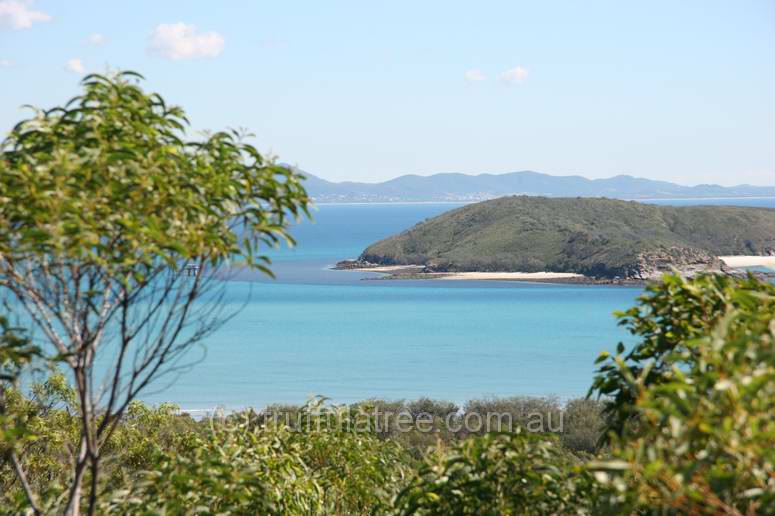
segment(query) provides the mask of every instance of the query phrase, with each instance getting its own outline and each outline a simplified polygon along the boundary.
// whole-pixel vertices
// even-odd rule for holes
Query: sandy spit
[[[775,256],[745,256],[740,255],[736,256],[720,256],[719,258],[728,266],[733,268],[744,267],[765,267],[775,269]]]
[[[530,273],[520,272],[460,272],[458,273],[452,273],[441,275],[436,279],[451,280],[545,280],[558,279],[579,278],[584,277],[580,274],[572,273],[542,272],[534,272]]]

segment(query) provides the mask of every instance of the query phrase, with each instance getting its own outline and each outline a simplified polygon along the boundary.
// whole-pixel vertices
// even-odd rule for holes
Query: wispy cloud
[[[204,58],[214,58],[221,54],[224,48],[225,42],[224,38],[216,32],[201,32],[195,26],[186,24],[182,22],[171,24],[161,24],[156,27],[151,35],[147,49],[150,54],[169,59],[176,60]]]
[[[504,71],[500,76],[500,80],[508,84],[519,84],[524,82],[527,78],[529,73],[528,70],[520,66]]]
[[[94,46],[104,45],[107,41],[107,37],[103,34],[99,33],[95,33],[90,35],[87,39],[87,43]]]
[[[464,76],[467,81],[471,82],[475,82],[482,81],[486,80],[486,76],[481,70],[477,69],[470,69],[465,72]]]
[[[68,60],[65,64],[65,70],[72,73],[81,74],[85,73],[85,66],[80,58],[75,58]]]
[[[0,0],[0,28],[7,28],[17,30],[30,28],[35,22],[46,22],[52,20],[51,16],[43,12],[32,9],[33,0]]]
[[[0,68],[7,68],[15,66],[15,62],[9,59],[0,59]]]

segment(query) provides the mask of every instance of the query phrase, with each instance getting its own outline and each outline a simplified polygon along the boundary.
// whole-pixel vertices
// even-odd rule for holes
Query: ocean
[[[299,243],[296,248],[271,251],[276,278],[253,281],[238,278],[228,283],[226,300],[237,315],[185,357],[191,365],[155,384],[140,397],[151,404],[170,400],[185,410],[260,408],[273,403],[302,403],[313,395],[323,395],[340,404],[369,398],[410,399],[426,396],[460,403],[473,398],[516,395],[557,396],[563,400],[586,395],[595,369],[593,362],[601,351],[614,349],[618,341],[628,342],[628,333],[618,325],[613,313],[632,306],[642,289],[629,287],[549,284],[490,281],[379,281],[379,274],[330,270],[338,260],[355,257],[370,243],[410,227],[460,204],[364,204],[360,205],[319,205],[313,212],[314,222],[302,221],[291,231]],[[729,204],[775,207],[775,199],[657,201],[661,204]]]

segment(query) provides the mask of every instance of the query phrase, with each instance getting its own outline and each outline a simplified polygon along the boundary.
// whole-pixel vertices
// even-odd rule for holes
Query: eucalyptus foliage
[[[447,453],[431,455],[418,472],[414,480],[396,499],[396,513],[401,514],[465,515],[486,514],[490,515],[513,514],[583,514],[591,511],[588,491],[591,486],[591,477],[569,453],[563,450],[557,438],[518,431],[509,434],[493,433],[469,438],[455,446]]]
[[[605,411],[608,422],[608,430],[620,435],[632,417],[637,415],[636,403],[643,390],[655,387],[672,378],[675,367],[691,368],[701,356],[701,351],[695,344],[696,339],[707,336],[731,311],[738,310],[748,313],[774,314],[775,310],[775,285],[760,281],[752,276],[739,278],[723,275],[706,275],[689,281],[677,275],[665,275],[661,281],[648,285],[644,294],[639,297],[637,306],[618,313],[619,321],[638,341],[629,351],[620,342],[614,355],[604,351],[597,359],[599,366],[589,393],[609,400]],[[638,388],[634,385],[633,378],[638,378]]]
[[[612,423],[610,437],[611,457],[590,464],[600,481],[617,493],[611,498],[648,513],[683,512],[714,514],[772,514],[775,509],[775,314],[775,286],[750,278],[707,277],[691,280],[668,276],[662,284],[652,286],[641,300],[641,305],[623,314],[624,321],[643,339],[626,356],[618,355],[606,360],[594,385],[604,393],[616,393],[609,409]]]
[[[236,131],[217,132],[192,140],[183,109],[167,104],[160,95],[142,90],[137,73],[125,72],[109,76],[89,75],[82,81],[83,93],[65,105],[35,112],[34,116],[17,124],[0,147],[0,290],[10,298],[7,305],[20,312],[45,339],[47,356],[68,368],[75,386],[80,437],[74,449],[65,514],[79,514],[84,478],[89,472],[88,512],[96,511],[101,461],[109,450],[110,437],[136,397],[160,376],[178,367],[187,350],[221,325],[231,315],[222,311],[223,277],[230,263],[271,274],[264,248],[284,240],[293,243],[287,225],[294,218],[307,213],[308,198],[298,174],[265,158]],[[94,366],[98,358],[109,364],[106,373],[98,378]],[[29,496],[34,511],[41,511]]]
[[[238,131],[218,132],[197,140],[189,139],[187,118],[180,107],[168,105],[160,95],[146,93],[133,79],[142,77],[131,71],[110,76],[88,75],[82,82],[84,92],[63,106],[35,112],[35,116],[17,124],[0,147],[0,255],[5,260],[39,259],[43,256],[94,264],[117,274],[138,273],[162,260],[174,268],[184,261],[205,257],[212,264],[229,257],[239,257],[249,266],[264,267],[268,260],[259,254],[259,244],[291,239],[287,231],[286,220],[306,211],[307,197],[297,174],[264,158],[253,146],[243,141]]]
[[[293,427],[281,422],[258,422],[250,412],[206,421],[207,428],[202,433],[193,435],[187,444],[173,453],[161,453],[156,459],[153,469],[143,473],[128,490],[116,490],[103,506],[102,510],[126,513],[278,514],[367,514],[386,509],[411,472],[408,455],[396,442],[379,440],[372,432],[358,432],[351,422],[343,419],[339,408],[314,402],[302,407],[300,425]]]

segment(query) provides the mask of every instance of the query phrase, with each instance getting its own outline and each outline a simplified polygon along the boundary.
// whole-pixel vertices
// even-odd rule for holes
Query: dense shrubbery
[[[123,512],[184,512],[187,508],[208,507],[214,512],[320,512],[350,514],[392,511],[394,498],[415,479],[397,507],[402,512],[413,506],[429,475],[442,464],[453,464],[479,450],[489,449],[494,462],[503,453],[526,468],[531,458],[521,458],[522,450],[535,444],[545,448],[547,462],[561,456],[564,464],[582,465],[583,452],[574,455],[575,448],[562,446],[566,436],[577,433],[601,436],[600,404],[576,399],[563,408],[555,398],[512,398],[471,401],[462,412],[452,403],[424,398],[410,402],[371,400],[348,406],[333,406],[317,399],[304,406],[272,406],[261,412],[249,411],[195,421],[167,403],[154,409],[134,402],[110,442],[100,488],[101,510]],[[73,392],[60,373],[33,387],[30,399],[9,390],[9,412],[25,417],[31,434],[23,452],[27,473],[48,508],[54,510],[61,501],[72,450],[78,443],[77,414],[73,404]],[[467,431],[465,420],[472,414],[496,413],[514,415],[513,434]],[[577,427],[565,424],[557,435],[527,432],[528,416],[555,411],[560,422],[580,415],[577,405],[585,406],[585,413]],[[4,467],[0,472],[0,506],[24,507],[25,500],[11,469]],[[486,480],[493,489],[507,478],[500,476]],[[485,475],[488,462],[478,466]],[[476,496],[466,498],[473,505]],[[508,498],[501,503],[517,503]],[[423,497],[423,508],[430,502]]]
[[[580,465],[580,461],[562,448],[557,439],[541,434],[530,434],[520,429],[511,433],[492,433],[464,440],[447,453],[431,455],[411,483],[396,500],[396,511],[401,514],[551,514],[586,512],[591,499],[585,491],[592,484],[589,475]]]
[[[343,425],[331,425],[336,420],[336,408],[310,405],[299,410],[305,422],[296,430],[284,424],[256,424],[249,414],[235,414],[227,419],[204,421],[199,431],[185,435],[185,445],[155,453],[153,470],[142,473],[126,491],[117,491],[103,508],[127,513],[147,511],[181,513],[196,507],[205,507],[213,513],[331,513],[352,514],[365,513],[380,507],[386,508],[410,471],[410,462],[404,449],[394,442],[381,440],[371,433],[360,433]]]

